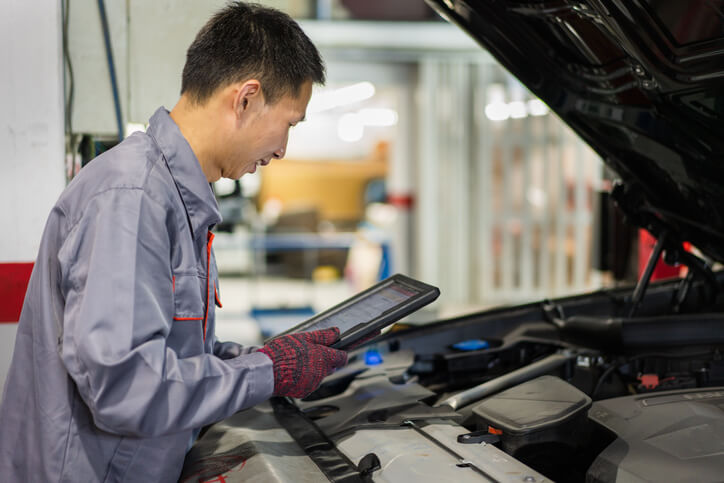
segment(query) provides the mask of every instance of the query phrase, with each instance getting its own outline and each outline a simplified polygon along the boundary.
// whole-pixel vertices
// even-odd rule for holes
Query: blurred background
[[[410,317],[412,321],[422,323],[483,308],[587,291],[636,277],[635,235],[623,229],[605,194],[610,182],[599,158],[533,96],[458,28],[441,19],[421,0],[281,0],[260,2],[293,15],[322,52],[327,65],[328,83],[314,90],[305,121],[291,131],[286,157],[237,181],[221,180],[213,186],[224,218],[215,241],[223,309],[219,311],[219,336],[250,344],[297,323],[393,273],[402,272],[441,288],[439,301]],[[153,2],[134,0],[105,2],[105,27],[96,0],[61,1],[65,127],[65,178],[67,182],[83,165],[133,131],[145,129],[147,120],[160,104],[171,110],[178,98],[185,52],[199,28],[225,1],[162,0]]]
[[[461,30],[443,21],[422,1],[319,0],[262,1],[295,17],[320,50],[327,64],[328,83],[314,90],[306,121],[291,130],[287,157],[237,181],[222,180],[214,185],[224,219],[215,242],[224,310],[219,311],[221,336],[252,341],[282,330],[398,271],[441,287],[440,301],[412,317],[418,321],[447,317],[494,305],[517,303],[600,288],[606,280],[594,252],[595,209],[606,183],[601,161],[550,112]],[[67,13],[67,59],[73,70],[73,102],[68,108],[72,126],[68,175],[131,132],[142,128],[159,104],[172,108],[177,100],[185,51],[199,28],[224,1],[107,2],[107,15],[116,73],[117,95],[113,95],[95,0],[75,0]]]

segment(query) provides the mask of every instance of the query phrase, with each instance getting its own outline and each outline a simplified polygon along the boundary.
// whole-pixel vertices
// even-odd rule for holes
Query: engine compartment
[[[662,450],[652,457],[647,445],[628,445],[626,429],[603,423],[602,412],[610,401],[624,400],[623,406],[642,407],[640,402],[660,394],[724,395],[724,391],[706,389],[724,386],[724,363],[720,335],[724,322],[721,301],[704,285],[691,284],[684,302],[673,311],[671,301],[680,300],[681,280],[651,285],[634,318],[628,318],[633,292],[628,288],[502,309],[418,327],[396,328],[366,350],[375,352],[383,362],[369,365],[363,350],[353,355],[349,368],[329,378],[317,392],[297,404],[337,445],[364,429],[399,427],[412,420],[422,424],[443,419],[459,426],[457,439],[444,444],[459,449],[463,439],[496,447],[541,475],[556,481],[614,481],[617,474],[626,470],[621,462],[627,459],[637,468],[642,452],[651,468],[664,467],[671,455]],[[627,337],[597,337],[602,327],[593,327],[590,334],[562,330],[560,318],[604,326],[612,320],[624,320],[617,331]],[[675,466],[683,478],[700,475],[702,463],[713,472],[721,470],[724,459],[711,450],[706,461],[697,460],[698,470],[684,464]],[[724,447],[724,404],[710,405],[709,433],[717,433],[720,446]],[[686,417],[668,410],[669,419],[659,425],[686,430]],[[497,422],[483,407],[497,404],[499,416]],[[627,475],[641,481],[656,481],[651,477],[634,471]],[[629,449],[614,457],[606,457],[618,445]],[[569,403],[561,402],[561,394],[568,394]],[[633,338],[628,327],[636,325]],[[564,406],[574,401],[575,410]]]
[[[326,378],[320,388],[303,400],[273,399],[212,426],[195,444],[186,459],[183,481],[198,481],[223,473],[226,482],[243,481],[252,469],[263,481],[411,481],[509,481],[514,482],[715,481],[724,473],[724,365],[723,354],[724,300],[720,289],[724,272],[718,272],[715,288],[710,281],[687,279],[651,284],[644,296],[629,287],[493,310],[418,326],[397,325],[376,340],[350,353],[349,365]],[[575,331],[564,328],[572,319]]]

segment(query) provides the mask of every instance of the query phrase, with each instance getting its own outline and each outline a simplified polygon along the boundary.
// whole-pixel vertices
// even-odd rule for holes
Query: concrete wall
[[[64,146],[60,2],[38,2],[23,0],[4,0],[0,6],[0,207],[0,263],[34,262],[46,217],[65,184],[63,169]],[[16,323],[0,323],[0,386],[4,385],[16,333]],[[7,303],[0,293],[0,303]]]

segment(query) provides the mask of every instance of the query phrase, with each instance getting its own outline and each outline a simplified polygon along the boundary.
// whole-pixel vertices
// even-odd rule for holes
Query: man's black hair
[[[297,23],[285,13],[258,4],[239,2],[232,2],[213,16],[199,32],[187,52],[187,59],[183,70],[181,94],[187,94],[194,102],[203,103],[218,89],[233,83],[255,78],[260,81],[265,102],[271,104],[287,94],[297,96],[302,85],[308,81],[318,84],[325,84],[325,68],[319,52]]]

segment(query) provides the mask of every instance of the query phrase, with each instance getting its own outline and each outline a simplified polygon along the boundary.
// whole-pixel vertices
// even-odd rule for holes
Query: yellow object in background
[[[383,146],[369,158],[361,160],[318,161],[275,160],[261,171],[262,179],[257,206],[264,206],[267,200],[274,199],[281,201],[283,211],[294,210],[296,206],[315,207],[321,220],[357,222],[364,218],[364,194],[368,183],[373,180],[386,178],[388,170],[387,153]]]
[[[313,281],[318,282],[332,282],[338,280],[340,277],[340,273],[335,267],[327,265],[319,266],[314,269],[312,276]]]

